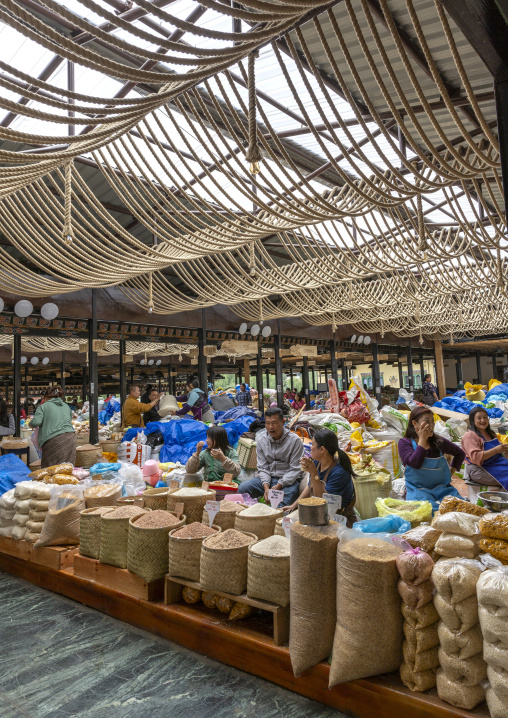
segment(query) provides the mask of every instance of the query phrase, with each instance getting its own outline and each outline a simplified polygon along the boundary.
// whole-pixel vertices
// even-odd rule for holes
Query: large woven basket
[[[255,550],[256,544],[249,546],[248,557],[248,568],[247,595],[251,598],[259,599],[286,607],[290,601],[290,555],[273,557],[256,555]]]
[[[129,523],[130,519],[139,517],[148,510],[139,507],[139,513],[131,517],[107,519],[107,514],[101,517],[100,551],[99,558],[101,562],[116,566],[120,568],[127,568],[127,562],[128,539]]]
[[[144,507],[153,510],[167,510],[167,503],[168,505],[167,497],[170,490],[166,487],[162,487],[160,488],[150,488],[145,490],[142,494],[143,502]]]
[[[203,541],[201,550],[200,567],[200,581],[202,590],[219,591],[235,595],[240,595],[245,592],[247,585],[247,568],[249,544],[238,548],[220,549],[207,546],[210,537]],[[256,535],[250,533],[242,532],[252,538],[251,544],[258,540]]]
[[[210,490],[206,495],[190,496],[176,496],[170,492],[167,497],[167,510],[174,511],[177,503],[183,503],[184,507],[183,512],[187,517],[187,523],[201,522],[202,514],[207,500],[215,500],[215,492]]]
[[[104,440],[100,442],[100,443],[102,451],[105,452],[117,453],[118,447],[120,446],[121,442],[121,441],[108,440]]]
[[[245,515],[243,511],[235,515],[234,529],[254,534],[261,540],[273,535],[275,530],[276,520],[283,516],[283,510],[279,510],[277,513],[261,516],[253,516]]]
[[[115,490],[109,496],[100,496],[86,495],[90,490],[85,489],[84,494],[85,504],[87,509],[102,506],[109,506],[113,507],[117,506],[118,499],[121,498],[122,489],[121,485],[117,485],[116,488],[112,484],[111,488]]]
[[[168,527],[158,528],[148,528],[136,526],[135,519],[129,519],[128,530],[127,569],[148,582],[163,578],[168,571],[168,535],[170,531],[180,528],[185,524],[186,517],[182,516],[179,522]]]
[[[388,481],[381,483],[375,479],[376,473],[374,472],[365,476],[359,476],[353,477],[353,481],[356,497],[356,502],[355,507],[358,511],[362,519],[367,519],[377,517],[378,513],[375,504],[376,498],[388,498],[392,487],[392,482]]]
[[[236,514],[248,507],[243,504],[236,504],[239,508],[238,512],[230,511],[219,511],[214,518],[214,524],[220,527],[223,531],[234,528]],[[203,511],[201,522],[208,526],[209,524],[209,518],[205,507]]]
[[[238,444],[237,450],[239,458],[239,462],[243,469],[257,469],[257,448],[255,440],[244,438],[240,438]]]
[[[4,438],[0,445],[3,450],[10,450],[8,451],[16,450],[25,449],[29,447],[29,442],[25,440],[13,438],[9,439]]]
[[[80,513],[80,544],[79,551],[80,555],[87,556],[95,559],[99,559],[100,549],[101,521],[101,513],[92,513],[96,507],[86,509]],[[110,511],[114,508],[106,506],[101,508],[103,514]]]
[[[199,582],[200,578],[200,567],[201,549],[204,538],[176,538],[172,535],[176,529],[172,529],[169,536],[168,573],[170,575],[193,581]],[[220,532],[221,528],[215,524],[211,526]]]
[[[102,458],[102,448],[88,444],[86,445],[76,447],[76,466],[83,468],[90,468]]]

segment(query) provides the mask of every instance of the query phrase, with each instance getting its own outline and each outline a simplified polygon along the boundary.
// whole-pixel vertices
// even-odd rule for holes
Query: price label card
[[[268,493],[270,504],[272,508],[277,508],[284,498],[284,493],[282,490],[278,490],[270,489]]]
[[[282,520],[282,527],[284,531],[286,537],[289,538],[290,536],[290,530],[291,520],[289,516],[285,516]]]
[[[217,512],[218,513],[220,509],[220,501],[207,501],[205,505],[206,510],[209,518],[209,524],[211,528]]]
[[[335,495],[327,493],[323,493],[323,497],[327,502],[329,510],[329,514],[332,516],[339,510],[341,509],[342,505],[342,497],[339,495]]]
[[[178,520],[183,513],[184,509],[184,503],[180,502],[175,505],[175,510]]]
[[[178,480],[172,479],[169,486],[170,487],[170,491],[174,491],[179,489],[180,488],[180,484]]]
[[[232,483],[233,479],[233,475],[230,473],[225,473],[224,476],[224,482],[230,484]]]

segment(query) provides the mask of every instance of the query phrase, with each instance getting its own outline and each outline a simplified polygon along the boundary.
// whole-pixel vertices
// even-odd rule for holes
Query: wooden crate
[[[88,580],[92,580],[104,586],[128,595],[148,601],[157,601],[162,600],[164,592],[164,578],[149,583],[140,577],[127,570],[103,563],[97,560],[82,556],[77,553],[74,557],[74,575]]]
[[[46,547],[33,548],[30,557],[30,561],[56,570],[60,570],[73,567],[74,558],[78,551],[78,546],[52,546]]]
[[[270,612],[273,616],[273,638],[275,646],[279,646],[289,641],[289,605],[285,607],[256,599],[249,598],[246,594],[238,595],[233,595],[223,592],[217,591],[213,591],[214,594],[230,599],[235,602],[241,603]],[[167,575],[166,576],[164,591],[164,602],[167,606],[182,600],[182,592],[184,585],[198,590],[202,590],[199,583]]]
[[[33,545],[30,543],[23,540],[17,540],[10,537],[6,537],[0,536],[0,552],[21,559],[29,560]]]

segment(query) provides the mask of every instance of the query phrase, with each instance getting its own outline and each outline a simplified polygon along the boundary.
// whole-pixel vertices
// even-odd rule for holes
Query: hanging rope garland
[[[72,160],[65,164],[65,183],[64,206],[64,214],[65,220],[63,232],[63,238],[66,245],[71,245],[74,240],[74,234],[72,224],[72,171],[73,163]]]
[[[262,158],[261,152],[258,141],[257,130],[256,107],[255,65],[255,61],[257,53],[251,52],[248,57],[248,85],[249,107],[248,117],[249,125],[249,140],[248,149],[245,157],[250,164],[249,172],[253,175],[259,174],[260,170],[259,164]]]

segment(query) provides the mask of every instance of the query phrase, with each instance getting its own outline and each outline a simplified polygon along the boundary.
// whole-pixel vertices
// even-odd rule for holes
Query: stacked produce
[[[407,542],[412,548],[420,548],[421,550],[427,552],[435,561],[440,556],[434,552],[434,548],[441,534],[435,527],[429,525],[423,524],[402,534],[401,538]]]
[[[14,494],[15,490],[14,488],[9,490],[0,497],[0,536],[11,537],[14,526],[13,519],[15,515],[15,510],[16,498]]]
[[[490,685],[486,691],[486,698],[491,718],[507,718],[508,714],[508,569],[499,562],[485,557],[484,562],[489,568],[480,577],[477,584],[477,593],[479,608],[479,618],[484,642],[483,646],[484,658],[487,664],[487,674]]]
[[[26,525],[27,531],[24,537],[26,541],[32,542],[36,542],[40,537],[49,508],[49,504],[51,492],[49,486],[41,484],[33,487],[30,492],[29,515],[29,519]]]
[[[433,584],[431,579],[434,563],[429,554],[417,547],[403,552],[397,556],[396,562],[400,577],[398,588],[403,601],[402,606],[402,614],[404,618],[403,629],[405,640],[403,644],[403,652],[404,660],[400,668],[401,681],[412,691],[424,691],[436,686],[435,670],[439,667],[438,651],[439,639],[437,630],[439,618],[432,601]]]
[[[196,604],[202,601],[206,607],[211,609],[216,608],[222,613],[229,614],[227,619],[233,621],[245,619],[254,613],[254,609],[249,605],[239,602],[235,602],[228,598],[221,596],[209,591],[202,591],[198,589],[186,586],[182,590],[182,596],[184,601],[189,604]]]
[[[398,670],[402,662],[403,624],[397,587],[398,571],[395,559],[401,550],[392,543],[376,537],[361,534],[359,538],[356,531],[351,531],[352,539],[347,541],[346,532],[342,533],[337,555],[337,581],[336,624],[330,672],[329,687],[344,682]]]
[[[481,517],[474,514],[457,511],[453,511],[442,514],[438,513],[435,517],[432,524],[435,529],[442,532],[435,545],[435,552],[441,556],[454,558],[457,557],[472,559],[476,558],[480,552],[480,536],[478,524],[479,524]]]
[[[79,482],[77,478],[73,476],[74,466],[70,463],[63,463],[34,471],[29,474],[29,477],[36,481],[42,481],[48,484],[64,485],[69,484],[78,484]]]
[[[439,655],[440,668],[436,679],[438,695],[443,700],[459,708],[470,710],[486,698],[482,683],[486,677],[486,666],[482,653],[482,636],[479,624],[478,605],[476,586],[483,569],[482,565],[477,561],[463,558],[449,558],[438,561],[433,570],[432,577],[436,591],[434,598],[434,605],[441,619],[438,629],[440,642]]]
[[[508,515],[499,513],[493,513],[480,518],[479,527],[482,537],[480,541],[480,548],[484,551],[500,561],[503,565],[508,565]]]
[[[22,481],[17,484],[14,490],[14,496],[16,500],[14,509],[15,513],[12,519],[13,523],[13,528],[11,534],[12,538],[19,540],[24,539],[27,530],[26,525],[29,519],[30,506],[30,494],[33,482],[29,481]]]

